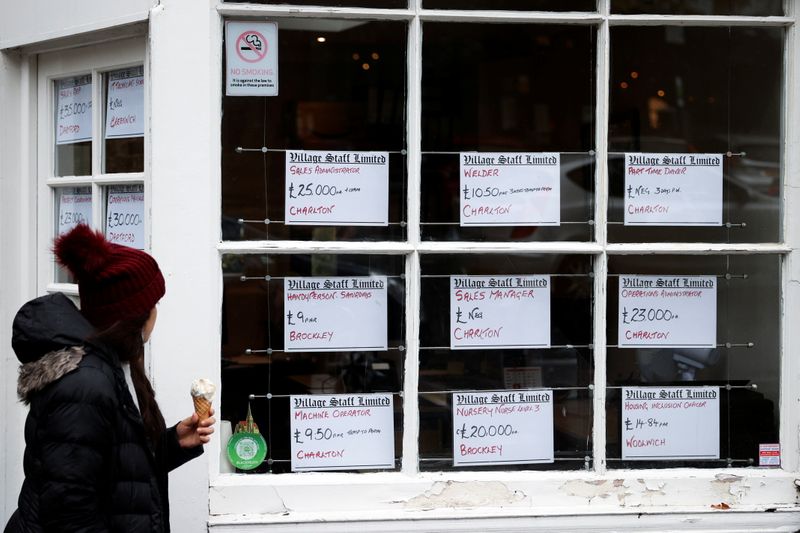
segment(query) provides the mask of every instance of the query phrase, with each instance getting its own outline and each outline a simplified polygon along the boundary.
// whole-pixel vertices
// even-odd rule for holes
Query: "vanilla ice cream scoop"
[[[210,417],[211,403],[212,399],[216,390],[214,383],[209,380],[204,378],[200,378],[192,382],[191,394],[198,419],[202,421]]]
[[[191,395],[194,397],[202,397],[209,401],[212,400],[216,390],[216,384],[205,378],[199,378],[201,379],[194,380],[191,387]]]

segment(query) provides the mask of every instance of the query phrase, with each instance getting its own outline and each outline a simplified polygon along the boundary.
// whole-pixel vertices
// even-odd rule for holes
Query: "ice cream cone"
[[[209,379],[201,378],[193,382],[190,393],[193,400],[195,411],[200,422],[210,417],[211,404],[216,388],[216,387]]]
[[[195,412],[197,415],[200,422],[206,419],[210,416],[211,403],[212,402],[201,396],[194,396],[193,399]]]

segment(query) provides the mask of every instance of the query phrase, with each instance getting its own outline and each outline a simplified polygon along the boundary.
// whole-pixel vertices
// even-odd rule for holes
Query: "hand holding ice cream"
[[[209,417],[211,412],[211,403],[216,390],[215,384],[206,378],[201,378],[193,381],[191,388],[191,394],[194,404],[195,412],[198,416],[198,420],[202,421]]]
[[[191,393],[195,408],[195,413],[177,424],[176,429],[179,445],[183,448],[193,448],[208,443],[214,431],[213,425],[215,424],[214,411],[211,403],[217,387],[209,380],[201,378],[192,382]]]

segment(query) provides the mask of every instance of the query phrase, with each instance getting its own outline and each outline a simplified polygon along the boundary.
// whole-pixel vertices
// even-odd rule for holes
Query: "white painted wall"
[[[1,0],[0,5],[0,49],[27,45],[61,37],[74,35],[146,20],[151,9],[159,0],[37,0],[23,1]]]
[[[2,432],[0,439],[0,526],[4,526],[7,519],[16,508],[19,489],[23,480],[22,461],[24,443],[22,430],[26,411],[16,398],[17,360],[11,348],[11,325],[17,309],[26,301],[35,295],[36,287],[35,222],[35,180],[31,179],[34,158],[26,139],[30,139],[36,121],[28,114],[30,99],[33,94],[32,84],[35,76],[27,61],[15,54],[0,53],[0,91],[6,104],[0,107],[0,169],[0,197],[3,201],[0,211],[0,313],[0,401],[3,426],[14,430]]]
[[[164,0],[152,11],[150,30],[151,129],[150,142],[151,163],[149,188],[151,201],[152,253],[157,259],[166,279],[167,292],[159,307],[159,317],[151,346],[152,374],[159,403],[169,424],[193,412],[189,392],[192,379],[206,377],[220,383],[219,355],[220,337],[219,309],[207,303],[220,300],[221,286],[220,263],[216,249],[220,233],[220,148],[219,133],[220,77],[219,61],[211,59],[220,54],[221,32],[213,0]],[[173,473],[170,480],[171,524],[177,533],[205,531],[208,514],[209,466],[217,470],[218,442],[216,438],[201,457]]]

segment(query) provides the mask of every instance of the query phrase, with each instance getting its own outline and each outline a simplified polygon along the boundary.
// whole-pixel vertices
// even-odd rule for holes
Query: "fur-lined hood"
[[[32,395],[76,369],[85,354],[84,347],[75,346],[48,353],[39,359],[22,365],[19,370],[17,393],[20,400],[26,404],[30,403]]]
[[[16,315],[13,324],[12,345],[17,357],[22,364],[19,372],[18,387],[18,396],[23,402],[28,403],[32,394],[77,368],[85,353],[83,346],[94,329],[69,298],[59,292],[31,300],[23,305]]]

